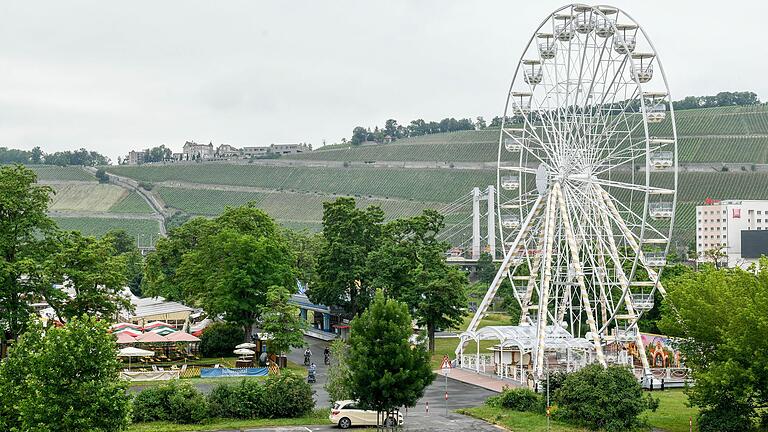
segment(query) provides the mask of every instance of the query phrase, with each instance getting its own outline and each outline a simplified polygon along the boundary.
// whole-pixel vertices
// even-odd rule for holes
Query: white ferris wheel
[[[670,245],[677,189],[677,139],[669,89],[659,57],[644,29],[625,12],[615,7],[574,4],[557,9],[538,26],[520,58],[508,95],[499,142],[497,173],[499,233],[504,254],[502,265],[466,331],[475,332],[504,279],[508,279],[521,309],[521,326],[530,326],[535,338],[530,351],[533,375],[542,377],[550,329],[557,325],[574,337],[587,339],[594,347],[594,360],[607,365],[605,349],[612,344],[635,342],[640,350],[645,350],[636,324],[642,313],[653,308],[656,293],[665,293],[659,279]],[[643,368],[648,374],[648,362],[643,354]]]

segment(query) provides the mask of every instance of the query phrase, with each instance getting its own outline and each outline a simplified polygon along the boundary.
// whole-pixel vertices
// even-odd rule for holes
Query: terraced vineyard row
[[[147,203],[138,193],[132,191],[120,201],[110,207],[109,212],[116,213],[145,213],[149,214],[154,212],[152,209]]]
[[[322,203],[334,200],[336,196],[324,195],[291,193],[287,192],[279,193],[263,193],[228,191],[205,189],[192,189],[161,187],[156,190],[168,206],[193,214],[206,215],[210,216],[219,214],[227,206],[238,206],[253,201],[257,207],[263,210],[278,220],[316,224],[322,219]],[[411,216],[419,213],[425,208],[440,208],[445,204],[402,200],[388,200],[361,198],[356,198],[358,205],[364,207],[371,205],[379,205],[389,218],[395,218]]]
[[[250,186],[269,189],[305,192],[320,192],[324,194],[337,194],[397,198],[408,200],[438,202],[452,202],[458,197],[468,193],[473,187],[491,184],[495,184],[496,175],[494,171],[446,169],[385,169],[351,168],[334,169],[306,167],[282,167],[251,165],[201,164],[195,165],[151,166],[128,166],[110,167],[110,172],[149,182],[176,181],[211,184]]]
[[[768,137],[759,135],[768,135],[768,105],[744,107],[729,107],[678,111],[676,115],[679,144],[679,162],[684,163],[726,162],[731,163],[768,163]],[[498,130],[489,129],[480,131],[466,131],[430,135],[405,139],[389,144],[360,146],[322,150],[290,156],[294,159],[340,161],[434,161],[457,162],[492,162],[496,160],[498,139]],[[650,136],[671,136],[671,127],[669,122],[650,125]]]
[[[33,170],[38,175],[38,180],[49,181],[61,180],[90,181],[96,181],[96,178],[79,167],[71,166],[39,165],[27,165],[27,167]]]
[[[150,237],[157,239],[159,230],[159,223],[155,220],[131,219],[88,218],[53,218],[60,228],[66,230],[74,230],[82,232],[84,235],[101,236],[107,232],[114,229],[125,229],[131,237],[135,239],[140,238],[143,246],[149,242]]]

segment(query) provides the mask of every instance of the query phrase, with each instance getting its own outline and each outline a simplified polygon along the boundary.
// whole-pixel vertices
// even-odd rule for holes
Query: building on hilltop
[[[209,144],[199,144],[193,141],[186,141],[183,147],[182,154],[182,160],[188,161],[191,160],[200,160],[213,159],[215,155],[214,147],[211,141]]]
[[[270,152],[270,147],[263,146],[259,147],[249,146],[247,147],[243,147],[242,150],[241,157],[246,158],[258,158],[267,156]]]
[[[217,147],[215,154],[216,158],[226,159],[239,158],[242,154],[242,150],[228,144],[222,144]]]
[[[148,149],[140,151],[131,150],[124,159],[124,163],[130,165],[138,165],[144,163],[149,153]]]
[[[275,154],[284,155],[300,153],[311,151],[311,146],[305,143],[298,143],[294,144],[272,144],[270,147],[270,151]]]
[[[721,264],[731,267],[738,266],[744,268],[757,261],[762,254],[768,256],[768,200],[730,200],[720,201],[708,199],[703,206],[696,206],[696,242],[697,262],[711,262],[716,259]]]

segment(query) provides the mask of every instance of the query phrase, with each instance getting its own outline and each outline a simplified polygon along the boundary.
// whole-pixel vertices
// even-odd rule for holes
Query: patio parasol
[[[124,332],[117,334],[117,343],[120,344],[125,344],[132,343],[136,342],[135,337],[132,335],[128,333]]]
[[[238,349],[252,349],[257,347],[257,345],[253,343],[251,343],[245,342],[247,343],[242,343],[236,346],[235,348]]]
[[[253,356],[255,353],[255,351],[249,349],[243,348],[233,350],[234,354],[240,355],[242,359],[247,356]]]
[[[200,342],[200,339],[186,332],[182,331],[177,331],[166,336],[166,340],[173,342]]]

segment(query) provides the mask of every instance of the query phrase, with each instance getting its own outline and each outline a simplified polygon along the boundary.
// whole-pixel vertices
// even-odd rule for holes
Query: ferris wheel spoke
[[[595,184],[603,186],[613,187],[628,190],[632,190],[645,193],[659,195],[670,195],[674,194],[674,190],[651,186],[629,183],[590,176],[589,178],[576,177],[572,179],[579,182]]]

